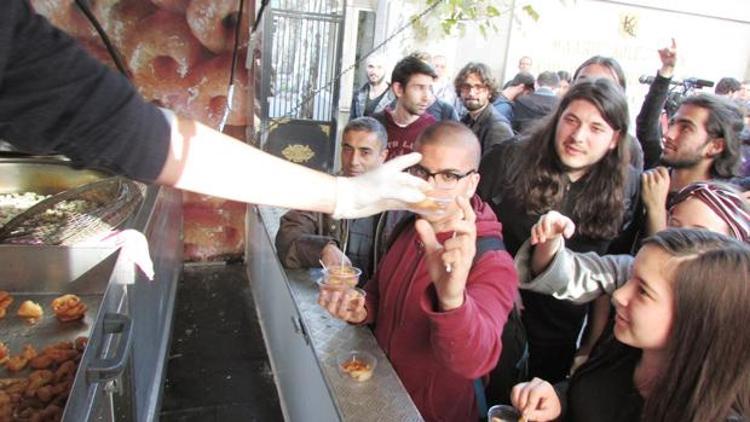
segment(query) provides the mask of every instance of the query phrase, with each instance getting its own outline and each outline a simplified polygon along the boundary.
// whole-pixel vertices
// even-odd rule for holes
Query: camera
[[[664,107],[668,117],[671,117],[676,112],[684,98],[693,94],[696,89],[700,89],[706,87],[714,87],[714,81],[697,78],[686,78],[680,81],[675,79],[670,80],[670,85],[672,85],[669,91]],[[655,78],[654,76],[643,75],[639,78],[639,82],[643,84],[650,84],[654,82]]]

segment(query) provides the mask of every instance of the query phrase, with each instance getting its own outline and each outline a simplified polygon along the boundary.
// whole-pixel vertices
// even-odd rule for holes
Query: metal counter
[[[353,326],[332,317],[316,303],[318,291],[315,281],[320,275],[320,269],[300,270],[284,270],[276,256],[274,240],[282,210],[268,207],[250,207],[248,214],[247,260],[249,277],[276,382],[285,419],[291,421],[313,420],[318,421],[422,421],[421,416],[387,358],[368,327]],[[371,379],[362,383],[353,382],[339,373],[336,363],[338,354],[356,349],[368,351],[377,357],[378,362]]]
[[[149,249],[155,272],[154,280],[150,281],[129,261],[111,247],[0,245],[0,278],[5,281],[1,285],[20,300],[26,295],[56,294],[70,292],[79,294],[86,300],[90,300],[89,313],[80,328],[82,332],[68,335],[89,335],[89,344],[82,358],[64,413],[65,422],[126,420],[147,421],[157,420],[168,352],[177,284],[182,267],[182,196],[178,190],[150,186],[139,210],[122,227],[140,230],[149,241]],[[54,324],[39,324],[39,335],[21,341],[30,342],[34,340],[48,344],[57,338],[42,331],[47,327],[58,329]]]

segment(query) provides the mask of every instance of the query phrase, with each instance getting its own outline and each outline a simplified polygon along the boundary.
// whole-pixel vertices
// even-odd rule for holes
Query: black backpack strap
[[[473,263],[474,265],[479,260],[484,253],[494,250],[504,250],[506,249],[502,238],[495,236],[486,236],[476,238],[476,251]],[[480,420],[485,420],[488,409],[485,390],[481,377],[476,379],[475,379],[473,384],[475,393],[475,398],[480,418]]]
[[[506,250],[506,248],[502,238],[495,236],[485,236],[483,237],[478,237],[476,240],[476,251],[473,263],[475,264],[483,254],[489,251],[496,250]]]

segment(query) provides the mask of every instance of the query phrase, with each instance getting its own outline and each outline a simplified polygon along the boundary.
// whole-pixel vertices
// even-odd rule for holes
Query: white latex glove
[[[343,218],[358,218],[367,216],[391,209],[405,209],[409,203],[416,203],[425,199],[424,191],[430,190],[430,185],[426,181],[401,171],[421,161],[421,153],[411,153],[390,160],[375,170],[354,178],[336,177],[336,204],[333,217],[338,219]]]

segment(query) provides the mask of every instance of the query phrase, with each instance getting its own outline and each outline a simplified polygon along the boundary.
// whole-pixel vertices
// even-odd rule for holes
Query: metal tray
[[[111,176],[101,171],[73,169],[69,163],[58,160],[33,158],[34,159],[20,159],[0,159],[0,194],[31,191],[41,194],[53,194],[99,180]]]
[[[119,251],[102,248],[73,248],[36,246],[32,247],[4,246],[0,248],[0,280],[4,281],[2,288],[11,293],[14,299],[5,318],[0,321],[0,338],[9,346],[12,355],[19,354],[25,344],[31,344],[38,351],[59,341],[71,341],[81,335],[89,337],[88,345],[80,362],[64,413],[64,421],[77,421],[88,420],[88,414],[95,395],[101,395],[102,385],[100,381],[108,379],[97,373],[91,374],[93,368],[108,368],[109,364],[115,361],[122,367],[128,362],[132,339],[128,332],[124,336],[102,331],[107,324],[105,320],[113,315],[128,318],[117,313],[123,310],[125,285],[111,280],[123,271],[118,269]],[[53,298],[66,293],[77,294],[88,307],[84,320],[62,323],[56,319],[50,305]],[[45,316],[39,321],[32,325],[15,314],[22,301],[31,299],[43,306]],[[0,369],[0,377],[25,377],[31,372],[28,368],[15,374]]]
[[[36,294],[17,293],[13,292],[14,301],[8,309],[8,313],[4,319],[0,321],[0,329],[2,340],[10,350],[12,356],[20,354],[24,345],[31,344],[39,353],[45,347],[61,341],[71,341],[77,337],[82,336],[88,337],[101,302],[101,294],[78,295],[88,308],[84,318],[78,321],[60,322],[55,317],[50,305],[52,300],[63,294],[76,292],[55,292]],[[41,305],[44,311],[44,315],[42,319],[32,324],[14,314],[24,300],[31,300]],[[10,377],[16,376],[12,373],[5,373]]]

